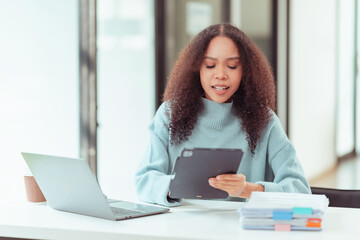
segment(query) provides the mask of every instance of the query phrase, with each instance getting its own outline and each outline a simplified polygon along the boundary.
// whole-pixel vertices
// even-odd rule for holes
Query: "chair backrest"
[[[312,187],[311,186],[311,190],[313,194],[323,194],[327,196],[329,200],[329,206],[334,207],[339,207],[356,208],[360,208],[360,190],[347,190],[330,188]]]

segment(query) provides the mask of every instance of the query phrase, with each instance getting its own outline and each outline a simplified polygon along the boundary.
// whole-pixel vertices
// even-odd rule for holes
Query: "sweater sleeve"
[[[288,192],[311,193],[309,184],[306,179],[301,165],[296,155],[296,152],[293,146],[287,137],[283,129],[279,120],[274,113],[272,119],[269,125],[271,125],[268,137],[267,146],[267,155],[269,164],[274,174],[274,178],[273,182],[260,181],[255,183],[263,185],[266,192]]]
[[[165,102],[159,108],[154,118],[149,127],[150,137],[150,142],[135,175],[135,183],[138,196],[141,201],[158,204],[170,207],[180,205],[182,199],[171,199],[167,197],[171,178],[169,174],[169,157],[168,153],[169,137],[168,125],[169,121],[167,116]]]

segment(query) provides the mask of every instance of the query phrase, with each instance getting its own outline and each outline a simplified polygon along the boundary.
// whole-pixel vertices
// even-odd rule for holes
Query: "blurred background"
[[[202,29],[216,23],[229,22],[239,27],[254,41],[265,54],[273,69],[277,87],[277,113],[288,136],[294,145],[310,185],[347,189],[360,189],[360,183],[360,101],[360,86],[358,78],[358,52],[360,47],[359,0],[86,0],[0,0],[0,171],[0,198],[25,199],[23,175],[26,165],[20,154],[23,151],[82,158],[88,161],[105,194],[125,200],[128,193],[121,186],[133,186],[133,176],[148,142],[147,128],[160,103],[168,75],[181,49]]]

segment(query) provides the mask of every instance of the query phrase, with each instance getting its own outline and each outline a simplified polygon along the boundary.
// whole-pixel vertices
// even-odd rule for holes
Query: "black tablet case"
[[[172,172],[173,178],[170,183],[169,192],[170,198],[204,199],[224,199],[228,197],[228,193],[219,189],[214,188],[209,185],[208,178],[215,177],[218,175],[228,173],[236,173],[239,167],[243,152],[241,149],[221,149],[201,148],[185,149],[182,150],[181,154],[176,161]]]

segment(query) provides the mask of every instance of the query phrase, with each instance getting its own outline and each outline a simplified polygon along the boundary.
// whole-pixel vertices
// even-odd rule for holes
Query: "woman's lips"
[[[228,86],[212,86],[212,88],[217,95],[224,95],[227,91],[229,88]]]

